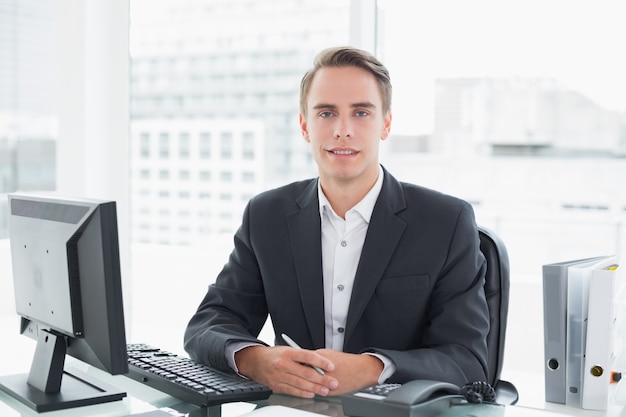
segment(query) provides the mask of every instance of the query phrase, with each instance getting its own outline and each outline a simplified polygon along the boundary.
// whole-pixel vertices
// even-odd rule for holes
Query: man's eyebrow
[[[315,110],[326,109],[336,109],[337,107],[336,105],[330,104],[320,103],[318,104],[313,106],[314,111]]]
[[[350,106],[353,108],[376,108],[376,106],[374,103],[368,102],[358,102],[360,103],[355,103]]]
[[[370,102],[356,102],[358,103],[354,103],[349,107],[354,108],[376,108],[376,105]],[[314,111],[315,110],[324,109],[336,109],[337,107],[336,105],[332,104],[319,103],[319,104],[313,106]]]

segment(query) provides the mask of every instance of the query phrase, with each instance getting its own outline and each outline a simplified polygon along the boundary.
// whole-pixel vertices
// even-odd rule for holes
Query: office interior
[[[626,194],[623,190],[626,156],[626,61],[622,52],[626,29],[620,17],[626,8],[620,2],[518,1],[503,4],[495,0],[426,2],[391,0],[337,0],[258,2],[243,0],[118,1],[98,0],[0,0],[2,70],[0,81],[0,330],[11,342],[2,346],[0,374],[23,372],[30,362],[10,359],[29,357],[35,346],[32,340],[19,335],[13,297],[7,222],[6,194],[18,190],[116,200],[117,204],[128,342],[147,342],[183,355],[182,332],[206,289],[226,261],[245,201],[256,193],[291,180],[315,176],[315,166],[299,133],[297,120],[299,80],[318,51],[330,45],[348,44],[375,52],[390,69],[394,90],[392,137],[381,145],[381,161],[396,177],[464,198],[473,205],[478,224],[496,231],[508,248],[511,270],[511,290],[503,377],[518,386],[521,406],[551,409],[543,400],[542,264],[597,255],[626,255]],[[272,342],[270,330],[261,336]]]

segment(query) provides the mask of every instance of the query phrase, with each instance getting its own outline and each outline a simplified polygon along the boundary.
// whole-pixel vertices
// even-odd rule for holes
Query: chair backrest
[[[487,267],[484,287],[489,311],[491,328],[487,337],[488,355],[488,382],[495,387],[499,381],[503,363],[505,341],[508,313],[510,281],[510,274],[508,253],[503,242],[494,232],[487,228],[479,226],[480,249],[487,261]]]

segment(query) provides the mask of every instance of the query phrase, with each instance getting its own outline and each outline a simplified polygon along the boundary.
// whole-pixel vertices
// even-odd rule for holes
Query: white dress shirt
[[[324,291],[325,336],[325,344],[326,348],[342,351],[343,347],[345,334],[345,328],[352,290],[357,269],[372,213],[383,183],[383,171],[379,164],[379,171],[377,181],[364,198],[346,213],[344,220],[335,213],[325,195],[318,180],[318,197],[320,209],[322,240],[322,260]],[[385,355],[373,354],[384,363],[384,369],[377,382],[382,383],[395,372],[395,366]]]
[[[377,181],[363,199],[352,208],[345,213],[345,220],[335,213],[323,192],[321,186],[318,181],[318,196],[320,211],[322,239],[322,259],[324,290],[325,335],[325,347],[342,351],[345,334],[345,325],[355,276],[373,209],[381,189],[383,180],[382,169],[379,165],[379,173]]]

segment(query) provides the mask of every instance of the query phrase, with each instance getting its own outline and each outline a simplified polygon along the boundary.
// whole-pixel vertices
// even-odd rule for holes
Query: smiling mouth
[[[340,155],[350,155],[355,154],[358,152],[351,150],[330,150],[329,152],[333,154]]]

